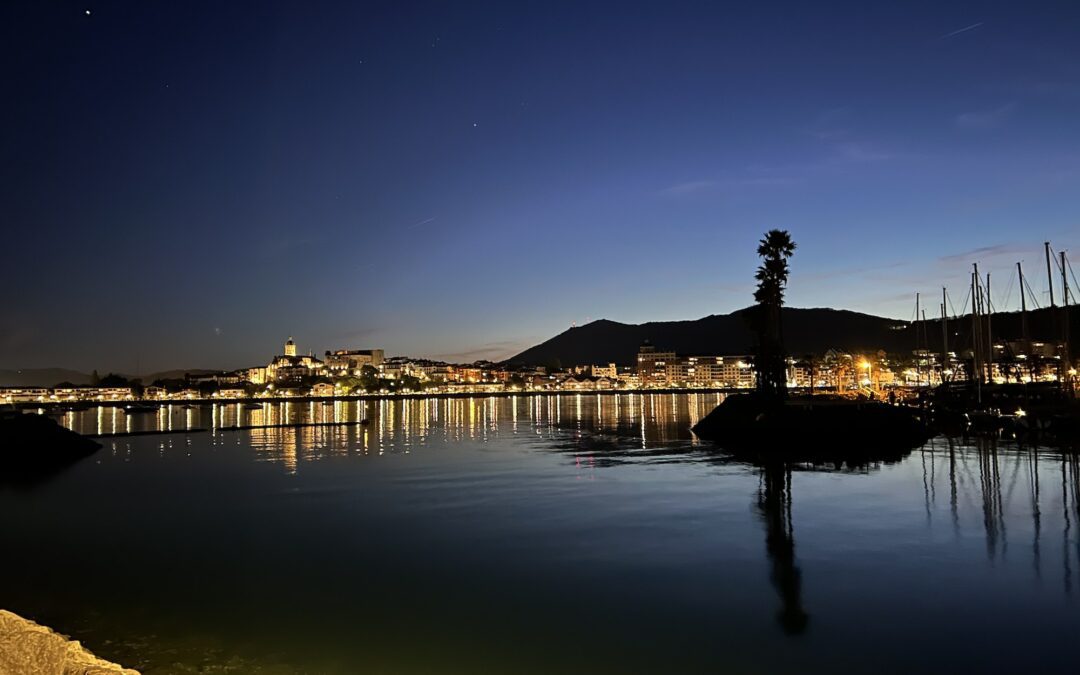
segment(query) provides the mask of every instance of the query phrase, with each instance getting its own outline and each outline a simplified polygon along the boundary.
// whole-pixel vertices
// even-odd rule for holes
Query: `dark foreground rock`
[[[719,446],[736,453],[748,453],[793,461],[830,460],[856,462],[862,457],[886,460],[892,455],[899,459],[913,448],[924,444],[929,436],[927,426],[913,409],[870,401],[863,402],[820,397],[773,402],[752,394],[731,396],[693,427],[693,431],[699,438],[716,442]]]
[[[7,484],[20,485],[38,482],[55,474],[77,461],[92,454],[101,447],[98,443],[60,426],[56,421],[41,415],[4,412],[0,416],[0,485]]]
[[[129,669],[96,657],[79,643],[34,622],[7,611],[0,609],[0,673],[27,675],[138,675],[137,671]]]

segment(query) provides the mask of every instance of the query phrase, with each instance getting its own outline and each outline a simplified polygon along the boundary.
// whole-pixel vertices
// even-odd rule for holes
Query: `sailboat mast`
[[[941,366],[942,370],[942,381],[944,384],[945,378],[945,372],[948,368],[948,340],[947,317],[947,312],[946,308],[947,302],[947,292],[944,286],[942,292],[941,314],[942,318],[942,346],[943,346]]]
[[[986,327],[987,357],[987,382],[993,382],[993,345],[991,325],[991,319],[993,310],[990,289],[990,273],[988,272],[986,276]]]
[[[1051,266],[1050,243],[1048,242],[1044,242],[1044,247],[1046,263],[1047,275],[1050,298],[1050,306],[1051,308],[1055,306]]]
[[[979,340],[979,322],[978,315],[979,303],[978,278],[977,263],[973,264],[974,270],[971,275],[972,328],[971,332],[972,348],[972,376],[975,381],[979,402],[981,402],[981,382],[982,374],[980,361]]]
[[[1021,312],[1021,320],[1022,338],[1026,345],[1028,337],[1027,314],[1025,290],[1025,285],[1021,262],[1016,263],[1020,288]]]
[[[1061,366],[1061,371],[1059,377],[1059,382],[1064,382],[1067,376],[1068,371],[1071,367],[1070,340],[1069,303],[1070,289],[1068,284],[1066,252],[1060,251],[1060,259],[1062,286],[1062,322],[1063,352]]]
[[[920,325],[920,294],[918,291],[916,294],[915,321],[915,349],[914,353],[916,364],[917,386],[922,384],[920,350],[921,346],[919,337]]]
[[[931,386],[932,374],[932,363],[929,357],[929,342],[925,308],[921,311],[924,339],[924,349],[921,351],[925,354],[927,362],[926,381],[927,386]]]
[[[1068,307],[1070,291],[1068,283],[1066,263],[1066,253],[1062,251],[1059,252],[1060,258],[1060,269],[1062,284],[1062,297],[1063,307]]]

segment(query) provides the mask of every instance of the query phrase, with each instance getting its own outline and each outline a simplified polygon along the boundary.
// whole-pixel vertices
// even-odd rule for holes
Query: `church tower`
[[[296,355],[296,346],[291,335],[285,344],[284,349],[284,353],[286,356],[295,357]]]

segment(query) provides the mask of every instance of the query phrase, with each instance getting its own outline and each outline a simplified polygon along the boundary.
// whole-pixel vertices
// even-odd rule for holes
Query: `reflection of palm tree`
[[[791,469],[784,463],[769,463],[764,466],[762,472],[763,483],[759,495],[758,505],[766,525],[766,549],[772,566],[771,580],[781,598],[783,605],[777,617],[785,632],[794,635],[805,631],[809,618],[802,606],[801,589],[801,572],[795,563],[794,539],[791,517]]]

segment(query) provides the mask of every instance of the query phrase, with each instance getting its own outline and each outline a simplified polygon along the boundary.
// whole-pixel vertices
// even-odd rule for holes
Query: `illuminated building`
[[[339,349],[339,350],[325,352],[324,358],[327,369],[335,373],[357,375],[365,365],[378,368],[384,361],[384,350],[380,349],[354,350]]]
[[[285,344],[285,354],[277,356],[265,367],[265,382],[297,382],[304,378],[324,375],[326,368],[323,362],[311,355],[297,355],[296,345],[291,337]]]
[[[748,388],[753,386],[754,380],[751,356],[702,356],[680,357],[673,351],[657,351],[654,346],[647,342],[641,346],[637,359],[637,374],[642,387],[660,387],[683,386]]]
[[[604,377],[610,380],[616,379],[618,375],[617,371],[617,367],[615,363],[610,363],[605,366],[593,365],[589,367],[589,374],[595,377]]]
[[[637,374],[641,379],[643,386],[666,386],[670,383],[668,365],[676,363],[676,355],[674,351],[657,351],[655,346],[647,341],[640,347],[637,359]]]

